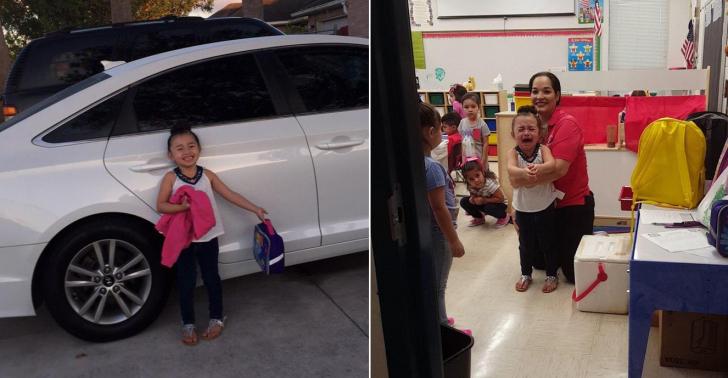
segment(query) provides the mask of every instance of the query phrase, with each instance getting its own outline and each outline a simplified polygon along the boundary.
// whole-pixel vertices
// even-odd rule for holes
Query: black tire
[[[80,226],[53,242],[53,249],[45,265],[42,284],[43,294],[50,313],[60,326],[70,333],[84,340],[102,342],[125,338],[137,334],[151,324],[158,316],[166,301],[169,290],[169,273],[160,266],[160,239],[150,231],[132,221],[121,219],[113,219],[109,221],[97,221]],[[99,250],[104,264],[99,264]],[[95,273],[94,277],[87,273]]]

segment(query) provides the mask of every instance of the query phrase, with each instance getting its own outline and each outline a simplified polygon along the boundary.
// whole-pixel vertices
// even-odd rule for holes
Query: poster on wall
[[[593,71],[594,62],[593,58],[594,54],[594,47],[593,38],[568,38],[568,71]]]
[[[604,10],[604,0],[577,0],[577,18],[579,24],[585,24],[594,23],[593,12],[594,7],[596,2],[598,2],[600,9]]]

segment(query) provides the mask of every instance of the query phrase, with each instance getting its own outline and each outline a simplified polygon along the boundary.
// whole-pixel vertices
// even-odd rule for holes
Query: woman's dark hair
[[[461,120],[461,118],[459,114],[455,112],[449,112],[442,116],[441,121],[443,124],[452,125],[458,126]]]
[[[532,105],[524,105],[519,107],[517,111],[515,116],[512,120],[512,132],[514,132],[515,122],[518,117],[528,116],[532,116],[536,119],[538,128],[540,134],[541,132],[542,122],[535,107]]]
[[[477,160],[472,160],[467,162],[461,167],[461,172],[464,177],[469,172],[477,170],[483,173],[486,178],[494,179],[497,180],[495,173],[488,169],[485,169],[483,165]]]
[[[168,147],[168,151],[171,151],[171,143],[174,137],[179,135],[188,134],[193,136],[199,148],[201,149],[201,147],[198,136],[193,132],[189,126],[175,126],[171,128],[167,143]]]
[[[472,100],[473,101],[479,106],[480,106],[480,97],[477,93],[469,92],[471,93],[466,93],[466,94],[462,96],[462,101],[460,102],[463,102],[468,99]]]
[[[529,83],[529,92],[532,92],[533,88],[533,83],[536,78],[542,76],[549,78],[551,85],[555,92],[557,92],[559,97],[556,103],[559,106],[561,95],[561,87],[559,79],[553,73],[544,71],[543,72],[539,72],[535,74],[530,78]]]
[[[441,121],[441,117],[438,111],[431,105],[427,103],[419,103],[419,110],[420,128],[424,128],[429,127],[439,128]]]
[[[454,97],[458,102],[462,102],[463,98],[463,96],[467,93],[467,89],[462,85],[458,84],[456,84],[452,86],[451,91]]]

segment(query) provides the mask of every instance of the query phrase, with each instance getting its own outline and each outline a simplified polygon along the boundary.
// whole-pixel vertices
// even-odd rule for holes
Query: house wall
[[[308,23],[309,31],[319,33],[324,32],[328,32],[331,27],[329,26],[331,22],[335,23],[338,29],[349,24],[342,7],[337,7],[332,9],[328,9],[319,13],[309,15]],[[332,19],[339,17],[334,21],[328,22]]]
[[[368,38],[369,34],[369,2],[366,0],[348,0],[347,3],[348,13],[349,35],[352,36]]]

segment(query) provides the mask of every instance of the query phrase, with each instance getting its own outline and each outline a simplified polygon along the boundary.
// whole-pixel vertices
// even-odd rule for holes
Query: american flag
[[[688,33],[683,43],[681,51],[683,55],[686,62],[686,68],[690,69],[694,68],[695,54],[694,36],[693,29],[693,21],[690,19],[688,27]]]
[[[594,23],[595,29],[594,27],[595,36],[600,37],[602,33],[602,24],[601,20],[602,16],[601,10],[599,4],[599,0],[595,0],[594,5],[593,13]]]

